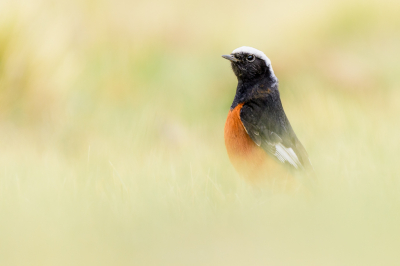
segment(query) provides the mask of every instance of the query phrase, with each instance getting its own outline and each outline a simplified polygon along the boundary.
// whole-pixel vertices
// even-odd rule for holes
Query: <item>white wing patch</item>
[[[283,163],[286,161],[296,168],[297,169],[302,166],[297,156],[293,150],[292,148],[287,148],[280,143],[279,143],[275,145],[275,148],[276,150],[274,155]]]

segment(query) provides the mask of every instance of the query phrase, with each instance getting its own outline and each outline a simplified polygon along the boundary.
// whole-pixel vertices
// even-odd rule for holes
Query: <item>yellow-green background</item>
[[[399,265],[400,261],[400,5],[400,1],[324,1],[310,0],[256,1],[188,1],[182,0],[160,1],[102,1],[1,0],[0,5],[0,265],[303,265]],[[234,171],[228,160],[223,142],[223,127],[236,87],[236,81],[228,62],[220,57],[243,45],[254,47],[266,52],[280,81],[281,96],[285,110],[298,136],[308,151],[320,181],[314,197],[265,193],[257,198],[251,189]]]

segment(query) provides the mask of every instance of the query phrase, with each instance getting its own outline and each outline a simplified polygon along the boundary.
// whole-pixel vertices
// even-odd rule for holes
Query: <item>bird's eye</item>
[[[255,60],[255,56],[253,55],[248,55],[247,58],[248,63],[249,62],[253,62]]]

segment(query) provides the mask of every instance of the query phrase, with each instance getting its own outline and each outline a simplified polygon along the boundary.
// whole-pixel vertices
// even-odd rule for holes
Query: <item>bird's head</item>
[[[232,66],[233,71],[239,80],[251,80],[266,77],[272,80],[270,81],[276,83],[277,79],[274,73],[272,68],[270,59],[262,52],[256,49],[251,47],[244,46],[234,50],[230,55],[223,55],[222,57],[230,61]]]

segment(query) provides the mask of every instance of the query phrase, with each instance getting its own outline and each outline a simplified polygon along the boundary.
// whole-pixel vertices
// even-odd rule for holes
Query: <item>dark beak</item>
[[[238,62],[239,60],[234,57],[235,56],[229,55],[222,55],[222,57],[226,59],[231,61],[232,62]]]

